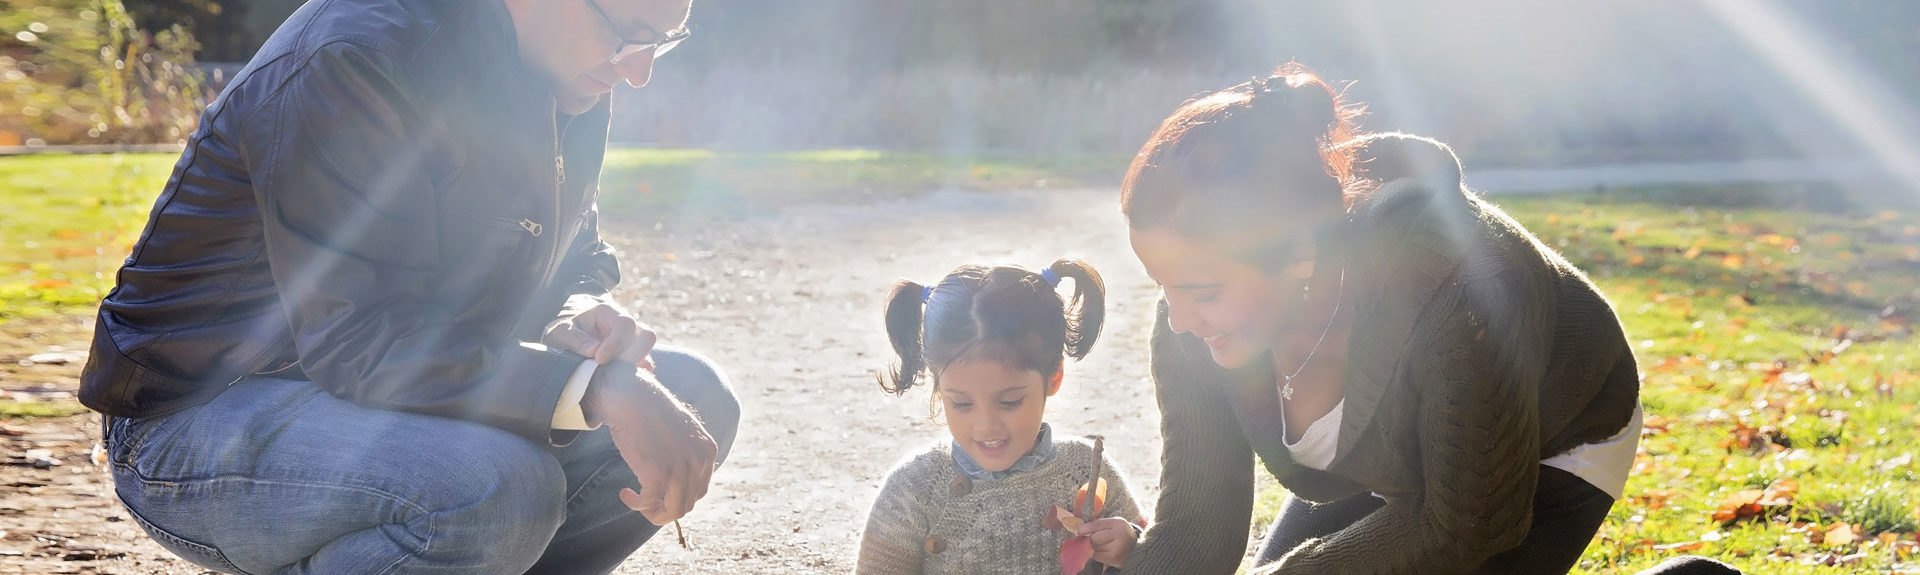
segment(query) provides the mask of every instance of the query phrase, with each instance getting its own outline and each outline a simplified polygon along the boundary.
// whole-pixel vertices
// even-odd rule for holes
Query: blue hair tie
[[[1060,280],[1059,276],[1050,268],[1045,268],[1040,273],[1041,278],[1051,287],[1057,287]]]
[[[935,287],[930,285],[923,287],[922,298],[923,303],[929,301],[932,295]]]

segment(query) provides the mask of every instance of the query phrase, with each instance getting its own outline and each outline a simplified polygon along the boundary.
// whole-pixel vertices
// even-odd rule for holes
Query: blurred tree
[[[164,32],[177,25],[191,33],[200,47],[199,59],[211,61],[242,61],[249,57],[264,36],[256,38],[252,30],[247,28],[247,16],[252,0],[141,0],[127,4],[127,10],[139,28],[152,33]]]
[[[0,15],[0,91],[0,145],[153,143],[182,141],[194,125],[206,95],[193,65],[194,40],[177,26],[158,33],[142,32],[120,0],[12,0]]]

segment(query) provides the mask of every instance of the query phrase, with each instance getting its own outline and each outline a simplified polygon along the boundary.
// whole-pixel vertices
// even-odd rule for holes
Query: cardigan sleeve
[[[1224,392],[1224,371],[1212,368],[1207,352],[1189,344],[1190,337],[1177,335],[1169,328],[1166,304],[1163,300],[1152,338],[1152,369],[1162,420],[1163,444],[1161,490],[1153,515],[1154,519],[1127,560],[1125,571],[1130,575],[1185,573],[1234,573],[1245,553],[1255,487],[1252,449],[1238,427]]]
[[[1392,498],[1384,507],[1329,537],[1306,540],[1277,562],[1253,571],[1259,574],[1308,573],[1440,574],[1470,572],[1493,556],[1521,544],[1530,528],[1538,471],[1537,363],[1524,359],[1534,345],[1527,337],[1541,335],[1523,321],[1491,323],[1470,301],[1484,299],[1469,296],[1455,284],[1452,297],[1437,298],[1429,316],[1439,323],[1416,343],[1411,373],[1421,398],[1417,424],[1423,489],[1411,495]]]
[[[905,462],[888,476],[870,511],[858,551],[855,571],[856,575],[907,575],[921,573],[925,539],[931,526],[927,514],[930,504],[925,498],[916,464],[919,457]]]

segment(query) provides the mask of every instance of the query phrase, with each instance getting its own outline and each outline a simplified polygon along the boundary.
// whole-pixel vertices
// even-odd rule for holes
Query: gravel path
[[[908,199],[856,205],[808,206],[721,221],[683,223],[623,244],[630,270],[620,295],[668,340],[702,350],[730,371],[745,409],[744,423],[730,460],[716,476],[712,494],[684,521],[693,549],[651,543],[624,566],[622,573],[850,572],[867,506],[890,466],[905,455],[948,435],[929,415],[925,389],[898,398],[880,392],[873,374],[892,360],[880,317],[885,289],[899,277],[930,283],[963,262],[1009,262],[1036,268],[1063,256],[1081,257],[1102,271],[1109,289],[1108,322],[1091,356],[1068,367],[1066,385],[1047,407],[1049,421],[1065,434],[1105,434],[1109,452],[1149,502],[1156,492],[1159,452],[1157,421],[1145,361],[1155,289],[1132,257],[1112,190],[1053,190],[999,193],[940,192]]]
[[[1108,452],[1146,502],[1155,498],[1159,463],[1158,418],[1147,377],[1147,339],[1155,290],[1129,252],[1113,190],[1107,189],[988,192],[938,192],[903,198],[720,213],[711,206],[646,222],[608,222],[609,237],[622,251],[626,277],[617,296],[669,341],[701,351],[723,366],[735,384],[746,414],[738,439],[709,496],[682,522],[692,549],[681,549],[666,532],[627,561],[619,573],[842,573],[850,571],[867,507],[894,461],[948,435],[930,416],[924,388],[899,398],[878,391],[873,374],[893,361],[883,331],[881,308],[887,286],[899,277],[931,282],[958,264],[1005,261],[1036,268],[1062,256],[1081,257],[1103,271],[1108,287],[1108,322],[1091,357],[1068,367],[1066,386],[1048,405],[1048,419],[1062,433],[1106,435]],[[95,418],[82,416],[9,423],[0,446],[8,457],[47,448],[62,465],[40,470],[28,463],[0,465],[0,573],[199,573],[197,568],[167,556],[135,527],[115,501],[104,472],[88,464],[87,451],[97,434]],[[73,384],[81,360],[57,366],[14,367],[20,360],[54,346],[84,351],[89,325],[69,319],[3,326],[14,346],[0,348],[0,382],[8,391],[58,395]]]

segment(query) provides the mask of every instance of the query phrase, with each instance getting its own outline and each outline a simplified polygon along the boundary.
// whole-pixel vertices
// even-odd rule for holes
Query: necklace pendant
[[[1294,389],[1291,383],[1292,377],[1286,377],[1281,388],[1280,393],[1283,399],[1289,401],[1293,399]]]

